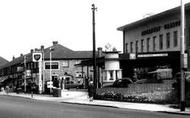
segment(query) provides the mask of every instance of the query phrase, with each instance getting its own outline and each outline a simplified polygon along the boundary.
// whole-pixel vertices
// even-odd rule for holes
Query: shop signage
[[[33,54],[32,58],[33,62],[37,62],[42,61],[42,53],[38,52],[37,52],[33,53]]]
[[[156,26],[145,30],[141,32],[141,34],[142,36],[150,34],[155,32],[159,32],[163,26],[165,28],[163,29],[168,29],[180,26],[180,20],[176,20],[178,21],[175,21],[165,24],[162,26]]]
[[[140,54],[136,56],[139,58],[152,57],[159,57],[168,56],[168,54],[166,53],[161,53],[159,54]]]
[[[164,25],[164,29],[168,29],[173,28],[179,26],[180,26],[180,21],[174,21],[176,22],[172,22]]]
[[[129,59],[136,59],[136,54],[132,53],[129,55]]]

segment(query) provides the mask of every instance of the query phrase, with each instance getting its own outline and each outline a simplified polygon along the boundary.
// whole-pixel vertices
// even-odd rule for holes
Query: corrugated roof
[[[175,7],[177,8],[170,9],[163,12],[159,13],[155,15],[153,15],[149,17],[147,17],[143,19],[137,21],[129,24],[127,24],[116,29],[120,31],[127,30],[140,26],[146,24],[150,22],[156,21],[156,20],[164,18],[166,16],[170,16],[175,14],[179,14],[180,12],[180,7]],[[190,9],[190,3],[188,3],[185,5],[185,9],[188,10]]]

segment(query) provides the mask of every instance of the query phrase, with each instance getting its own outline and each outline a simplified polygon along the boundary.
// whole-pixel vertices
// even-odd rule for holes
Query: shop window
[[[62,62],[62,66],[65,67],[69,67],[69,62],[70,61],[66,60]]]
[[[166,36],[166,47],[169,48],[170,48],[170,33],[167,33]]]
[[[150,38],[147,38],[147,52],[151,51],[150,50]]]
[[[51,69],[59,69],[59,63],[57,62],[51,62]],[[45,62],[45,69],[50,69],[50,62]]]
[[[173,33],[173,39],[174,47],[177,47],[178,43],[178,33],[179,32],[175,31]]]
[[[130,45],[130,52],[133,53],[133,42],[131,42]]]
[[[156,51],[156,36],[154,36],[153,39],[153,51]]]
[[[163,48],[163,35],[161,33],[159,36],[159,49],[162,50]]]

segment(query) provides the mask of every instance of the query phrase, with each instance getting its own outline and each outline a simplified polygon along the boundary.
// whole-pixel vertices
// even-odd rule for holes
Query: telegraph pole
[[[97,9],[93,3],[92,6],[92,19],[93,33],[93,68],[94,72],[93,70],[94,78],[93,82],[94,80],[94,86],[96,92],[97,84],[97,80],[96,65],[96,47],[95,32],[95,12]]]
[[[181,111],[185,111],[185,80],[184,67],[185,69],[184,65],[184,61],[185,47],[185,42],[184,44],[185,40],[184,42],[185,38],[185,13],[183,0],[181,0],[181,60],[180,58],[181,64],[180,63],[181,67],[181,76],[180,89],[181,87],[180,94],[181,92],[180,99],[180,109]]]

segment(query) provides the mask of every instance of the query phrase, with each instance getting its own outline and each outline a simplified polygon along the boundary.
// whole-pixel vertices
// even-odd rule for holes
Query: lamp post
[[[181,64],[180,63],[181,68],[180,66],[181,72],[181,77],[180,88],[181,86],[180,93],[181,93],[180,98],[180,109],[181,111],[185,111],[185,81],[184,66],[184,62],[185,46],[184,44],[185,40],[184,42],[185,38],[185,13],[183,0],[181,0],[181,50],[180,48],[181,52],[181,60],[180,58]]]
[[[51,73],[52,70],[51,65],[52,61],[51,63],[52,59],[52,52],[53,50],[50,46],[50,85],[51,83],[50,88],[50,93],[52,93],[52,73],[51,75],[52,71]]]

